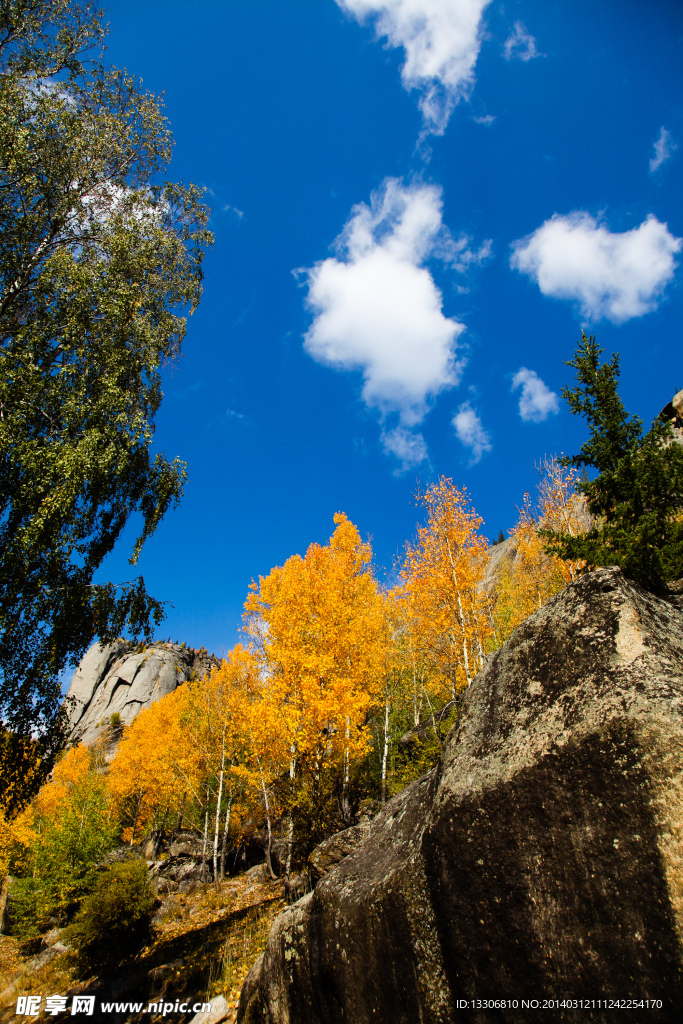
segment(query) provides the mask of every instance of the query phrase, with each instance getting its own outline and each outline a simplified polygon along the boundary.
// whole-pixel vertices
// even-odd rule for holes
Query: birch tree
[[[357,529],[342,512],[335,514],[335,531],[328,545],[312,544],[304,557],[295,555],[254,584],[246,603],[246,631],[256,644],[288,747],[289,761],[287,884],[291,870],[295,807],[301,795],[304,777],[308,784],[308,795],[317,800],[333,773],[341,780],[342,817],[349,811],[342,805],[348,790],[350,764],[364,756],[369,744],[368,715],[376,700],[383,663],[385,638],[383,629],[381,600],[371,566],[371,545],[362,542]]]
[[[163,616],[163,603],[147,594],[143,578],[95,583],[95,573],[121,535],[131,515],[140,515],[141,529],[130,556],[133,563],[167,511],[179,501],[186,476],[183,462],[150,452],[161,397],[160,366],[179,357],[188,315],[201,297],[202,257],[212,238],[206,229],[208,214],[197,188],[163,181],[174,143],[160,102],[125,71],[104,67],[98,59],[105,32],[97,7],[88,0],[6,0],[0,6],[0,791],[12,784],[17,807],[42,780],[25,775],[23,787],[17,784],[26,740],[40,735],[44,778],[62,738],[59,730],[60,676],[67,662],[78,660],[95,638],[112,639],[125,630],[148,637]]]
[[[479,532],[483,522],[470,503],[466,490],[457,488],[450,479],[443,477],[417,498],[426,510],[426,524],[418,528],[416,542],[408,544],[401,574],[403,584],[410,599],[415,631],[428,651],[433,666],[448,678],[452,700],[461,688],[469,686],[475,673],[481,665],[487,640],[491,630],[486,604],[487,598],[482,586],[487,562],[487,541]]]

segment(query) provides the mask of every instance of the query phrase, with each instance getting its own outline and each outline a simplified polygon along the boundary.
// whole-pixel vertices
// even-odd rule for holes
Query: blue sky
[[[585,423],[570,416],[561,394],[582,327],[622,360],[622,396],[628,410],[650,421],[683,383],[680,337],[683,218],[683,6],[673,0],[491,0],[199,0],[190,7],[175,0],[122,0],[109,6],[108,60],[142,77],[146,89],[163,93],[176,144],[169,177],[205,186],[216,243],[206,259],[204,301],[189,322],[182,360],[166,374],[155,444],[189,464],[185,498],[148,543],[138,564],[151,593],[171,603],[160,634],[223,654],[236,642],[249,580],[332,534],[334,513],[342,509],[372,541],[380,574],[388,573],[420,518],[413,492],[444,474],[467,488],[491,538],[513,526],[525,491],[536,487],[535,463],[545,455],[576,452],[586,433]],[[136,573],[128,565],[135,523],[98,575],[118,582]]]

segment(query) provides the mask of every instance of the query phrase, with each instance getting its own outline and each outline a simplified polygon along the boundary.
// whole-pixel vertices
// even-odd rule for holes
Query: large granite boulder
[[[399,1024],[535,1020],[544,1000],[576,1000],[574,1007],[552,1006],[551,1020],[605,1020],[605,999],[663,1000],[660,1010],[644,1007],[619,1019],[679,1021],[682,996],[683,874],[683,614],[679,597],[665,602],[626,582],[617,568],[594,571],[558,595],[520,627],[473,681],[438,768],[395,797],[370,827],[362,844],[331,869],[310,893],[276,918],[264,953],[244,983],[238,1015],[241,1024]]]
[[[219,661],[202,649],[196,650],[176,644],[160,642],[147,646],[135,645],[119,639],[110,645],[94,644],[85,654],[74,675],[65,699],[65,708],[69,722],[69,740],[93,744],[103,736],[108,729],[111,735],[112,715],[121,726],[130,724],[141,710],[175,690],[177,686],[190,679],[204,676]]]

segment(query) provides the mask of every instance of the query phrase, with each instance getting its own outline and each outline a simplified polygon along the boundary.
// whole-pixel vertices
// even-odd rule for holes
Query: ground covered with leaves
[[[240,991],[247,973],[264,948],[272,921],[285,905],[283,882],[253,882],[245,874],[224,882],[217,892],[212,885],[184,895],[173,894],[165,898],[156,916],[151,941],[134,959],[124,960],[114,969],[102,971],[97,977],[83,977],[71,951],[66,951],[43,962],[46,952],[22,947],[11,937],[0,937],[0,1023],[15,1019],[16,1000],[23,995],[69,995],[68,1006],[74,994],[95,994],[98,1001],[143,1002],[145,1006],[155,1002],[206,1002],[222,994],[230,1007],[226,1024],[235,1020]],[[109,1014],[107,1021],[162,1020],[161,1014]],[[192,1015],[174,1014],[163,1019],[189,1020]],[[44,1011],[38,1019],[57,1020],[61,1017],[45,1015]]]

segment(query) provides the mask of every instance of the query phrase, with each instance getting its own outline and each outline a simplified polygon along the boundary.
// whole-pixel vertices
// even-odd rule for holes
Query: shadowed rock
[[[683,617],[680,608],[627,583],[617,569],[607,567],[580,579],[520,626],[472,683],[438,768],[395,797],[368,829],[365,841],[323,877],[314,890],[275,919],[266,950],[245,981],[237,1019],[244,1024],[328,1024],[529,1021],[522,999],[662,999],[657,1021],[679,1021],[682,995],[683,865]],[[553,1020],[605,1020],[604,1009],[553,1010]],[[458,1004],[458,1000],[518,1000],[518,1006],[490,1009]]]

